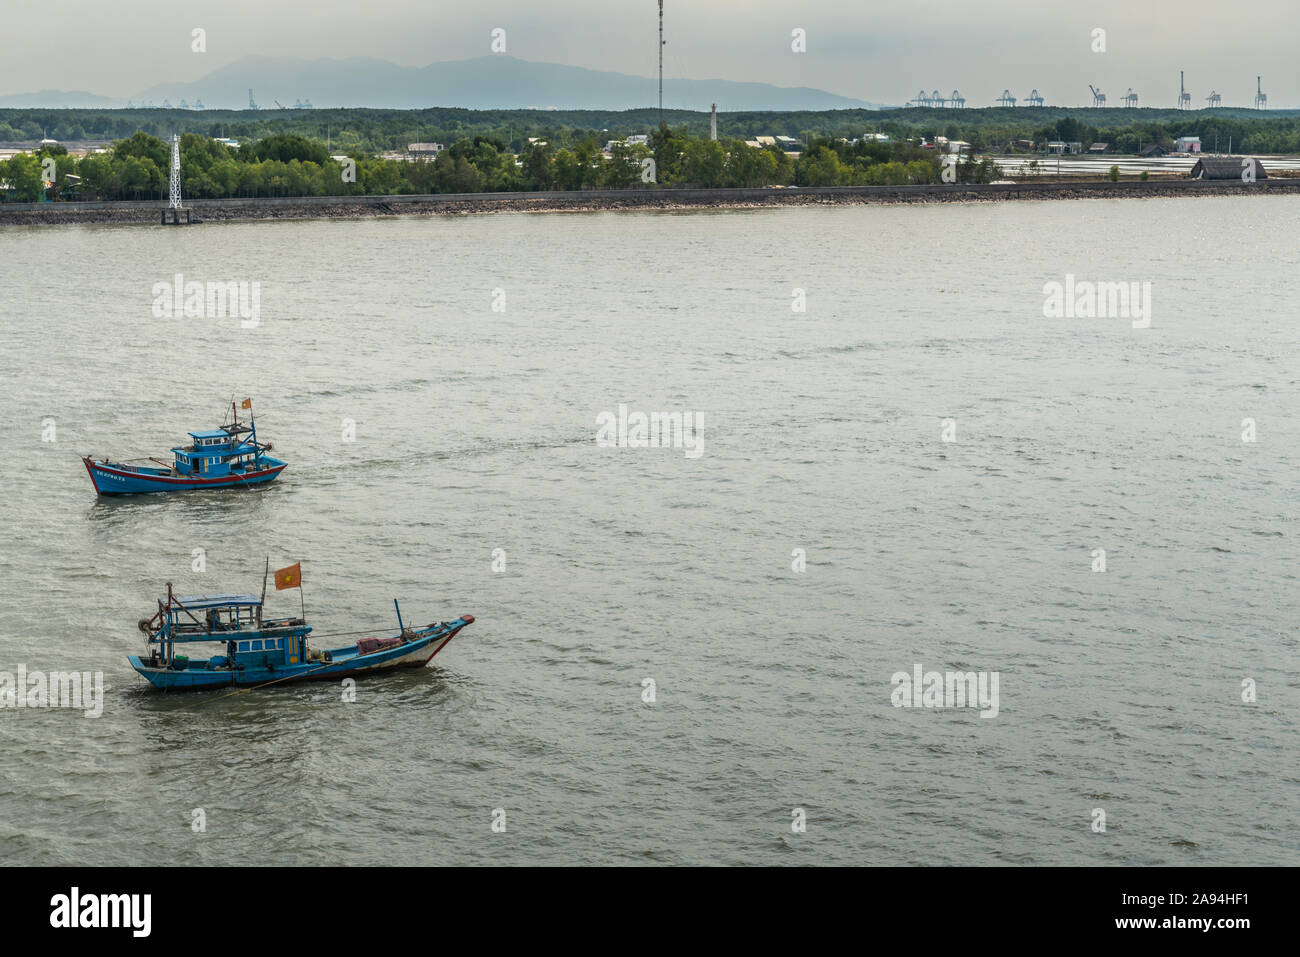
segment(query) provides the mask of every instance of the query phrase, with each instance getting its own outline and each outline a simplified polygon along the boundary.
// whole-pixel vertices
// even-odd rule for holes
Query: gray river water
[[[150,227],[10,228],[0,232],[4,548],[0,550],[0,670],[103,672],[102,711],[0,707],[0,859],[11,864],[536,864],[1295,864],[1297,779],[1297,322],[1300,198],[1206,198],[671,213],[562,214]],[[168,580],[181,592],[259,592],[266,557],[276,567],[302,561],[304,609],[325,647],[360,629],[394,632],[393,597],[411,622],[478,616],[427,669],[360,681],[354,703],[333,683],[190,695],[154,693],[126,664]],[[216,427],[229,400],[253,396],[259,432],[291,466],[263,490],[97,500],[77,455],[165,456],[187,430]],[[1045,285],[1066,280],[1148,283],[1151,320],[1044,316]],[[154,316],[155,284],[197,280],[257,284],[257,318]],[[895,707],[894,675],[915,669],[998,675],[994,707]],[[690,413],[694,448],[606,447],[596,422],[629,411]],[[298,594],[270,591],[271,612],[297,613]]]

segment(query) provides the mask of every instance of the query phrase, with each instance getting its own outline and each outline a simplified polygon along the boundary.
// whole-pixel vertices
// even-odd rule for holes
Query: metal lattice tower
[[[169,181],[169,208],[177,210],[182,209],[180,178],[180,164],[179,135],[173,133]]]
[[[1257,76],[1257,92],[1254,103],[1256,109],[1265,109],[1267,105],[1267,95],[1263,93],[1261,85],[1262,77]]]
[[[663,49],[664,45],[663,34],[663,0],[658,0],[659,33],[658,56],[658,95],[659,99],[658,109],[659,127],[663,129]]]

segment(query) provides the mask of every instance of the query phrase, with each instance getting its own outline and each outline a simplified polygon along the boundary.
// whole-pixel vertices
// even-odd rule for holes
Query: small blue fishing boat
[[[136,465],[126,462],[96,461],[85,455],[82,459],[98,494],[109,495],[246,487],[274,480],[288,464],[267,454],[273,446],[258,442],[255,421],[251,415],[247,423],[240,422],[237,408],[231,403],[231,422],[216,429],[190,432],[191,444],[172,449],[173,463],[148,458],[155,466]],[[251,411],[251,399],[245,399],[241,407]]]
[[[389,637],[365,637],[343,648],[315,649],[307,641],[312,629],[303,618],[263,618],[263,600],[253,595],[228,594],[187,597],[176,597],[169,582],[165,600],[159,600],[157,614],[138,623],[151,651],[147,656],[128,655],[132,667],[155,687],[170,690],[212,689],[221,687],[279,684],[305,680],[331,680],[403,667],[423,667],[462,629],[475,621],[473,614],[412,629],[403,625],[398,607],[398,635]],[[186,654],[200,643],[218,644],[220,653],[206,657]]]

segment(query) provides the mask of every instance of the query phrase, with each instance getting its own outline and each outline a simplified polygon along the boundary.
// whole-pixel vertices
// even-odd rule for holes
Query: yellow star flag
[[[292,588],[300,588],[301,584],[301,570],[300,563],[294,563],[296,564],[277,570],[275,574],[275,586],[277,590],[282,590]]]

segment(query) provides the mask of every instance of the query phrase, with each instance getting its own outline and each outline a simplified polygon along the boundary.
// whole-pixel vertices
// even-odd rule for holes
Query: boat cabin
[[[147,636],[151,654],[143,663],[151,667],[171,668],[175,670],[270,670],[302,664],[308,660],[307,637],[313,629],[300,618],[263,620],[261,598],[251,595],[174,596],[169,588],[167,598],[158,602],[158,612],[153,619],[140,621],[140,626]],[[215,643],[221,646],[218,654],[200,655],[196,647],[191,655],[190,643]]]
[[[193,444],[172,449],[175,471],[181,475],[197,475],[217,477],[234,475],[257,468],[260,449],[269,447],[259,447],[254,429],[242,424],[233,424],[217,429],[189,432]]]

